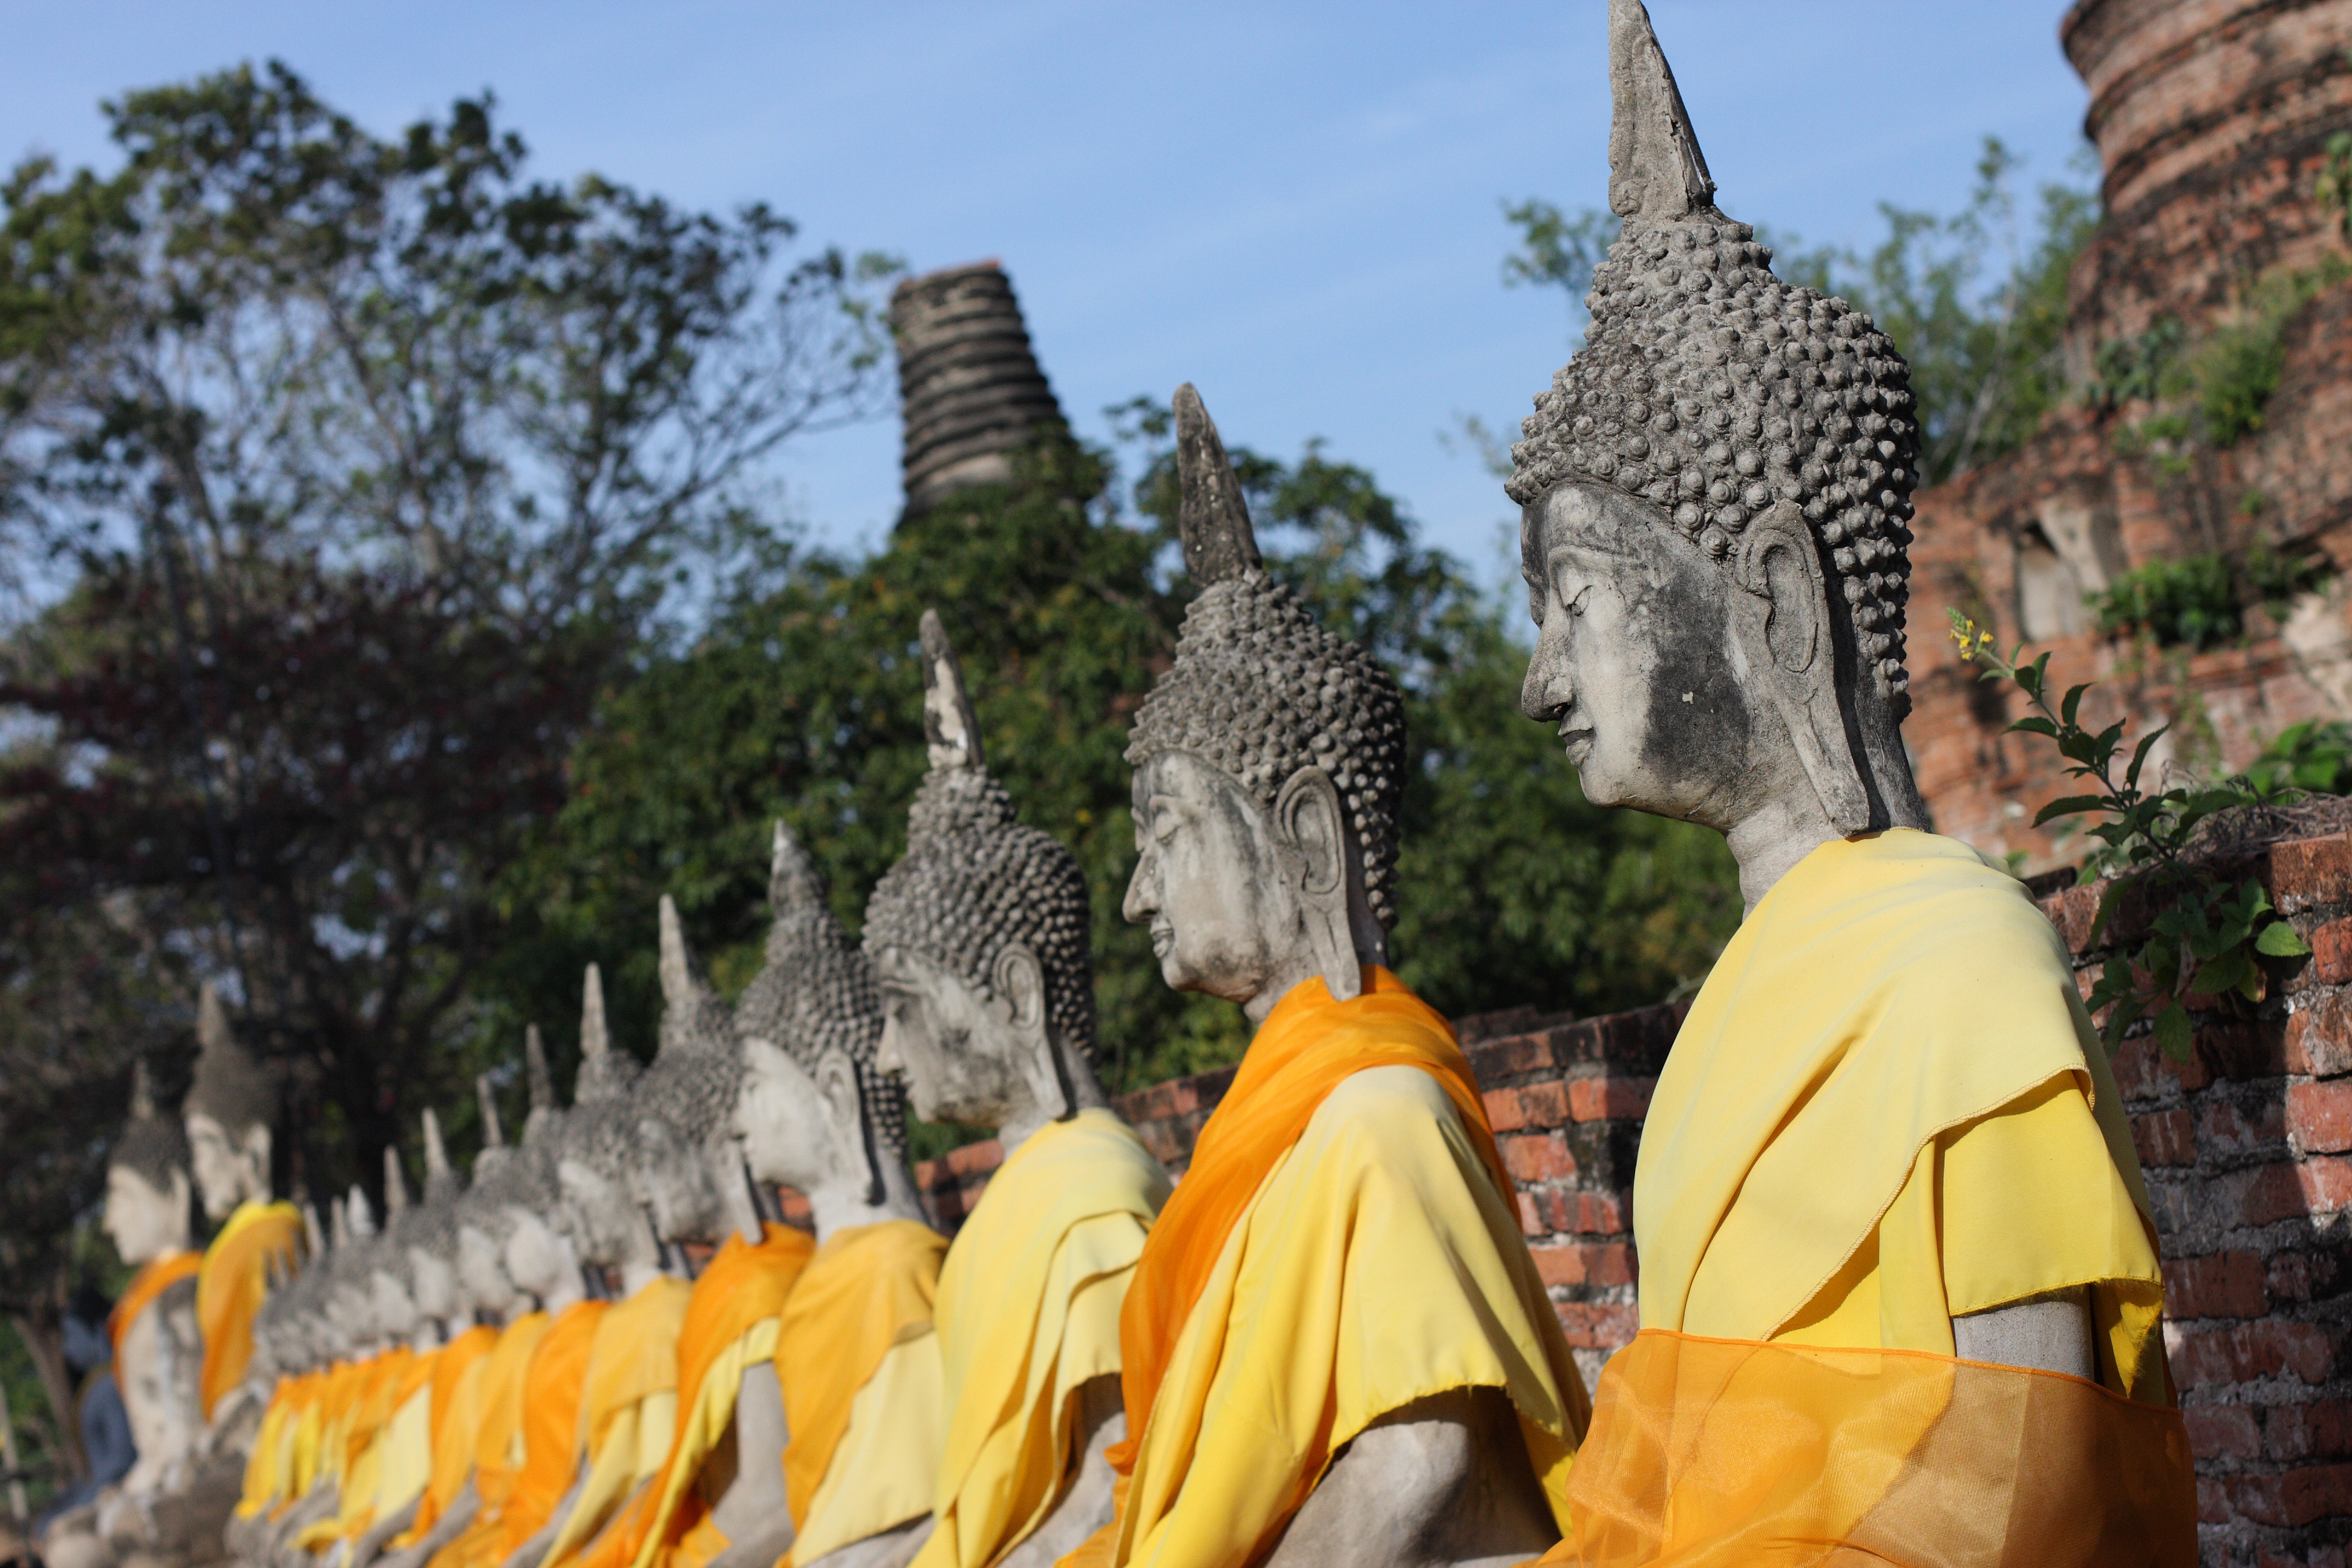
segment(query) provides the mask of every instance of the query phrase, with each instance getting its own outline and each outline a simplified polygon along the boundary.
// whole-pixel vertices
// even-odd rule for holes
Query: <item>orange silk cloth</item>
[[[2083,1379],[1914,1352],[1710,1339],[1646,1329],[1602,1373],[1592,1422],[1569,1481],[1574,1531],[1542,1561],[1582,1568],[1775,1568],[1780,1565],[1928,1568],[2193,1568],[2198,1562],[2195,1491],[2185,1427],[2179,1411],[2131,1400]]]
[[[421,1495],[411,1524],[393,1544],[397,1547],[423,1539],[455,1501],[469,1472],[470,1436],[451,1430],[451,1422],[462,1415],[469,1430],[478,1420],[478,1398],[470,1386],[469,1373],[478,1381],[478,1370],[501,1338],[499,1329],[477,1325],[457,1336],[433,1356],[428,1415],[432,1464],[425,1489]]]
[[[196,1311],[204,1348],[200,1379],[200,1407],[209,1421],[219,1400],[241,1384],[252,1352],[252,1323],[267,1295],[273,1265],[289,1274],[303,1247],[304,1233],[299,1213],[290,1205],[246,1203],[233,1213],[203,1257],[198,1279]]]
[[[522,1428],[527,1379],[535,1353],[550,1330],[551,1321],[545,1311],[535,1310],[520,1316],[504,1329],[475,1380],[471,1420],[475,1423],[471,1438],[463,1428],[450,1433],[445,1447],[457,1450],[458,1490],[469,1475],[478,1501],[473,1519],[455,1539],[445,1543],[431,1561],[438,1568],[464,1568],[484,1559],[504,1555],[504,1510],[513,1492],[523,1455]],[[440,1485],[444,1453],[436,1449],[436,1484]]]
[[[1320,976],[1297,985],[1276,1005],[1255,1034],[1225,1095],[1201,1131],[1190,1165],[1146,1239],[1121,1310],[1120,1337],[1127,1436],[1106,1456],[1118,1472],[1130,1473],[1154,1400],[1177,1341],[1231,1234],[1273,1167],[1298,1140],[1323,1100],[1345,1079],[1370,1068],[1402,1065],[1425,1071],[1445,1090],[1476,1151],[1507,1202],[1517,1191],[1499,1156],[1475,1077],[1448,1023],[1383,967],[1367,966],[1359,997],[1337,1002]]]
[[[545,1526],[576,1479],[579,1456],[579,1420],[593,1337],[611,1303],[583,1300],[565,1309],[542,1337],[526,1375],[522,1425],[524,1458],[504,1511],[501,1539],[485,1559],[493,1568]]]
[[[687,1452],[695,1442],[693,1415],[714,1364],[727,1349],[761,1322],[777,1317],[816,1248],[813,1238],[796,1229],[771,1223],[756,1247],[731,1234],[695,1280],[677,1344],[678,1406],[672,1442],[662,1468],[580,1558],[581,1568],[630,1568],[656,1536],[665,1547],[681,1541],[708,1511],[708,1505],[677,1471],[685,1465],[698,1468],[709,1451]],[[723,1395],[731,1408],[732,1393]]]
[[[153,1259],[142,1266],[117,1301],[107,1321],[108,1335],[117,1359],[121,1355],[122,1340],[141,1314],[162,1294],[178,1282],[200,1273],[205,1260],[202,1255],[185,1250]]]
[[[849,1422],[854,1399],[896,1344],[931,1331],[938,1275],[948,1244],[946,1238],[912,1220],[895,1219],[838,1231],[818,1247],[785,1302],[774,1360],[783,1394],[789,1438],[783,1460],[789,1510],[795,1525],[803,1527]]]

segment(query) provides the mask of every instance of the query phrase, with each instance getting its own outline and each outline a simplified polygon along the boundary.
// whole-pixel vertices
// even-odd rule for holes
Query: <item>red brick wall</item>
[[[2343,835],[2279,846],[2247,858],[2235,874],[2258,876],[2315,952],[2253,1020],[2208,1022],[2189,1064],[2171,1064],[2143,1041],[2126,1047],[2116,1066],[2157,1216],[2167,1275],[2167,1341],[2196,1454],[2204,1560],[2216,1568],[2299,1563],[2342,1568],[2352,1530],[2352,837]],[[1528,1009],[1458,1021],[1506,1162],[1516,1179],[1522,1226],[1589,1384],[1637,1328],[1631,1189],[1643,1119],[1685,1007],[1674,1005],[1583,1021],[1547,1017]],[[1149,1088],[1118,1101],[1157,1155],[1181,1173],[1201,1126],[1231,1083],[1231,1068]],[[920,1165],[917,1179],[945,1227],[958,1225],[1003,1155],[992,1141]],[[2042,906],[2078,953],[2096,907],[2096,890],[2071,889]]]

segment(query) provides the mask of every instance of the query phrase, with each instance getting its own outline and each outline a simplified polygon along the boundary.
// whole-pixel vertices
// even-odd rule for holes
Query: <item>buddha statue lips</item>
[[[1780,282],[1750,229],[1722,214],[1686,111],[1641,0],[1610,0],[1612,202],[1624,226],[1595,277],[1588,342],[1536,400],[1506,491],[1522,506],[1523,569],[1538,632],[1521,699],[1528,717],[1557,726],[1588,798],[1717,828],[1737,860],[1748,912],[1692,1004],[1655,1089],[1634,1180],[1642,1333],[1610,1363],[1570,1489],[1574,1528],[1549,1562],[1748,1561],[1789,1540],[1843,1543],[1905,1563],[2195,1561],[2194,1485],[2164,1363],[2154,1229],[2112,1079],[2053,930],[2006,870],[1928,828],[1898,731],[1909,704],[1903,633],[1919,417],[1902,356],[1867,318],[1843,301]]]

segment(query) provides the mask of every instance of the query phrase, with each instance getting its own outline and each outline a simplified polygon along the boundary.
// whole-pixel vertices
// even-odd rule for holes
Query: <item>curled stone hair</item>
[[[626,1188],[643,1147],[636,1132],[638,1110],[625,1101],[609,1101],[576,1107],[565,1118],[555,1138],[553,1152],[557,1159],[574,1161],[608,1181]]]
[[[1821,547],[1851,623],[1849,643],[1899,720],[1908,710],[1904,628],[1920,430],[1906,364],[1887,337],[1845,301],[1778,280],[1750,227],[1723,216],[1675,82],[1639,0],[1612,0],[1612,205],[1624,224],[1593,278],[1587,339],[1523,423],[1506,493],[1525,507],[1563,481],[1598,482],[1643,500],[1718,561],[1758,516],[1783,502],[1803,515]]]
[[[992,993],[994,963],[1007,945],[1018,941],[1036,954],[1042,969],[1047,1017],[1058,1038],[1083,1056],[1092,1056],[1096,1020],[1090,951],[1090,911],[1084,875],[1072,853],[1053,836],[1019,823],[1011,798],[986,771],[975,719],[952,647],[936,612],[926,609],[921,618],[927,736],[932,765],[910,811],[908,850],[879,880],[866,910],[865,943],[869,955],[896,947],[919,953],[983,993]]]
[[[772,1043],[811,1074],[826,1053],[838,1050],[852,1062],[871,1122],[889,1158],[903,1159],[905,1151],[904,1088],[876,1067],[884,1021],[867,959],[845,934],[825,901],[824,884],[807,853],[781,821],[775,823],[770,886],[772,922],[761,969],[738,1000],[733,1023],[738,1036]]]
[[[147,1065],[142,1060],[134,1064],[131,1115],[109,1152],[109,1163],[129,1169],[157,1192],[169,1194],[174,1174],[187,1175],[192,1171],[192,1157],[183,1121],[156,1114]]]
[[[686,942],[674,901],[665,895],[660,901],[660,978],[665,999],[656,1058],[636,1087],[634,1100],[694,1143],[726,1134],[743,1080],[746,1064],[734,1044],[731,1015]]]
[[[1362,881],[1372,911],[1384,928],[1392,926],[1405,737],[1402,700],[1394,682],[1369,651],[1322,628],[1295,592],[1265,574],[1244,499],[1216,430],[1189,383],[1174,395],[1183,505],[1180,520],[1187,570],[1202,592],[1186,612],[1172,667],[1160,676],[1138,713],[1125,759],[1139,769],[1163,752],[1182,752],[1213,766],[1269,809],[1288,780],[1305,767],[1320,767],[1333,781],[1360,847]]]
[[[200,991],[197,1028],[200,1049],[192,1083],[184,1100],[183,1114],[205,1114],[234,1136],[254,1126],[272,1126],[278,1108],[278,1089],[270,1075],[236,1039],[216,990],[207,981]]]
[[[502,1240],[511,1229],[510,1208],[519,1208],[542,1215],[551,1215],[560,1200],[560,1192],[553,1174],[551,1147],[558,1137],[560,1123],[551,1120],[536,1142],[518,1148],[489,1174],[478,1178],[455,1208],[456,1223],[469,1226]]]

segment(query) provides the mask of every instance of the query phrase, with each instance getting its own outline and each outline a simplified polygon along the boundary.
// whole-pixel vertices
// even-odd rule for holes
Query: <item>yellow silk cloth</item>
[[[933,1310],[945,1237],[911,1220],[895,1219],[838,1231],[821,1244],[785,1302],[774,1359],[783,1394],[789,1439],[783,1461],[789,1510],[797,1528],[792,1561],[805,1563],[929,1511],[946,1415]]]
[[[457,1568],[491,1551],[493,1542],[502,1541],[505,1509],[512,1495],[523,1457],[522,1428],[526,1378],[535,1352],[552,1322],[545,1311],[532,1310],[508,1323],[472,1381],[470,1410],[452,1413],[452,1423],[436,1454],[435,1491],[448,1486],[440,1471],[446,1447],[461,1473],[446,1495],[453,1500],[470,1478],[478,1502],[473,1518],[456,1538],[445,1543],[431,1561],[446,1568]]]
[[[597,1330],[611,1306],[605,1301],[583,1300],[564,1309],[541,1338],[526,1372],[522,1423],[523,1459],[504,1510],[499,1537],[483,1544],[478,1568],[495,1568],[546,1525],[572,1487],[579,1468],[578,1426],[588,1368]],[[456,1568],[436,1558],[439,1568]]]
[[[435,1359],[431,1386],[428,1439],[425,1455],[427,1475],[412,1523],[389,1544],[394,1551],[425,1538],[461,1492],[471,1466],[472,1436],[480,1425],[479,1390],[487,1360],[502,1336],[498,1329],[477,1325],[453,1339]]]
[[[1077,1394],[1086,1382],[1118,1373],[1121,1305],[1150,1225],[1171,1191],[1168,1174],[1129,1125],[1109,1110],[1088,1109],[1031,1133],[994,1173],[949,1251],[940,1272],[936,1317],[950,1415],[934,1511],[937,1523],[912,1568],[988,1568],[1032,1533],[1051,1512],[1077,1452]]]
[[[1333,1452],[1379,1418],[1421,1398],[1462,1388],[1495,1387],[1513,1402],[1532,1467],[1563,1523],[1568,1469],[1589,1413],[1584,1388],[1523,1237],[1509,1188],[1488,1158],[1493,1140],[1468,1068],[1445,1022],[1381,970],[1368,970],[1366,995],[1337,1003],[1318,979],[1295,990],[1268,1016],[1199,1143],[1194,1164],[1154,1228],[1129,1298],[1129,1322],[1153,1258],[1218,1142],[1210,1135],[1232,1109],[1228,1128],[1250,1126],[1252,1092],[1276,1103],[1314,1096],[1312,1113],[1262,1180],[1224,1240],[1176,1340],[1136,1448],[1120,1517],[1064,1563],[1199,1568],[1251,1563],[1263,1554],[1320,1479]]]
[[[551,1543],[542,1568],[569,1568],[630,1497],[658,1470],[674,1436],[677,1400],[678,1340],[692,1286],[686,1280],[662,1275],[606,1312],[596,1329],[583,1393],[575,1451],[585,1456],[588,1469],[575,1500]]]
[[[810,1237],[786,1226],[769,1224],[756,1247],[730,1234],[693,1284],[677,1342],[678,1420],[660,1470],[580,1558],[582,1568],[654,1568],[709,1511],[696,1486],[705,1464],[723,1441],[731,1423],[744,1370],[773,1357],[778,1319],[790,1291],[815,1248]]]
[[[1682,1026],[1648,1112],[1634,1183],[1642,1325],[1707,1337],[1955,1352],[1949,1319],[2043,1292],[2090,1285],[2103,1385],[2156,1404],[2171,1400],[2157,1326],[2162,1298],[2153,1226],[2120,1099],[2055,931],[2009,872],[1952,839],[1903,829],[1819,846],[1768,891],[1726,948]]]
[[[310,1522],[296,1537],[297,1545],[310,1551],[340,1539],[356,1539],[373,1521],[384,1452],[382,1440],[398,1411],[418,1357],[405,1346],[369,1358],[344,1391],[347,1403],[331,1427],[328,1441],[331,1473],[339,1491],[336,1514]]]
[[[291,1205],[246,1203],[234,1211],[204,1255],[198,1277],[196,1312],[204,1349],[199,1384],[201,1413],[209,1421],[219,1400],[241,1384],[252,1352],[252,1323],[267,1295],[272,1267],[289,1273],[300,1255],[304,1236],[300,1215]]]
[[[2083,1379],[1910,1352],[1702,1339],[1647,1329],[1609,1363],[1599,1385],[1594,1420],[1570,1484],[1573,1534],[1545,1560],[1591,1568],[1759,1568],[1885,1563],[1938,1568],[2195,1568],[2199,1549],[2187,1437],[2179,1411],[2126,1398]]]
[[[179,1251],[143,1265],[120,1297],[108,1318],[106,1327],[111,1345],[119,1363],[123,1339],[136,1320],[162,1294],[177,1282],[201,1273],[203,1256],[192,1251]]]
[[[343,1379],[349,1375],[349,1365],[339,1363],[313,1374],[312,1387],[291,1422],[292,1435],[287,1446],[289,1468],[273,1518],[311,1493],[329,1471],[328,1438]]]
[[[297,1429],[307,1406],[315,1400],[316,1385],[324,1373],[313,1373],[278,1378],[266,1410],[246,1470],[242,1493],[235,1511],[237,1518],[249,1519],[273,1508],[284,1496],[292,1478]]]

